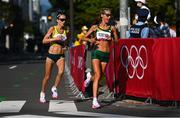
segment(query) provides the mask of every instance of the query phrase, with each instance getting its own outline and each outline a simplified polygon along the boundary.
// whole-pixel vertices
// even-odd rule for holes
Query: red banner
[[[128,41],[127,39],[121,39],[115,47],[115,61],[114,59],[115,65],[115,76],[117,84],[116,91],[125,93],[128,95],[130,95],[142,97],[147,97],[151,96],[151,79],[153,76],[151,73],[153,63],[152,58],[152,52],[151,52],[153,41],[152,39],[142,40],[138,40],[136,39],[132,40],[132,39]]]
[[[152,78],[154,82],[152,87],[153,91],[153,98],[160,100],[180,100],[180,68],[179,70],[180,64],[180,38],[163,38],[161,39],[155,40],[155,43],[153,47],[153,59],[155,63],[154,66],[155,66],[154,71],[155,78]]]
[[[115,87],[117,93],[124,93],[127,95],[131,95],[133,96],[146,98],[149,97],[159,100],[180,100],[180,75],[178,67],[180,66],[180,38],[164,38],[162,39],[121,39],[114,47],[114,61],[111,58],[109,63],[114,63],[114,69],[109,69],[113,74],[115,69]],[[108,84],[114,85],[114,83],[112,82]],[[112,68],[111,66],[107,68]],[[111,77],[114,78],[114,75]]]
[[[70,49],[70,58],[71,70],[71,74],[76,85],[80,91],[84,92],[83,85],[84,80],[85,76],[85,47],[84,45],[81,45],[74,47]]]

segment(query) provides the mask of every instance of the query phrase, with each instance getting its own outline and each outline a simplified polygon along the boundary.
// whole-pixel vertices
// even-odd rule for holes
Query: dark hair
[[[157,20],[158,24],[160,22],[165,22],[166,18],[165,20],[165,14],[161,12],[158,12],[157,15]]]
[[[65,15],[65,11],[61,9],[59,9],[58,11],[57,9],[57,14],[56,18],[59,18],[60,15]]]

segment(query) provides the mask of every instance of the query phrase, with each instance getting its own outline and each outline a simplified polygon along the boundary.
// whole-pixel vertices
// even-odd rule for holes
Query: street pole
[[[120,38],[127,38],[126,33],[128,29],[128,0],[120,0]]]
[[[70,4],[69,2],[70,6],[70,31],[71,37],[70,35],[71,43],[73,43],[74,38],[73,34],[74,30],[74,19],[73,6],[73,0],[70,0]]]

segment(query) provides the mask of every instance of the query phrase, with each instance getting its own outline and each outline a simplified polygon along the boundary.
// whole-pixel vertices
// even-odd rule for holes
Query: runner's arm
[[[89,42],[93,42],[91,43],[95,42],[95,37],[91,38],[89,38],[92,33],[97,29],[97,25],[93,25],[86,34],[84,38],[82,39]]]
[[[42,42],[43,44],[47,44],[53,41],[56,41],[57,39],[51,37],[51,35],[54,29],[53,27],[50,27],[48,31],[44,37]]]

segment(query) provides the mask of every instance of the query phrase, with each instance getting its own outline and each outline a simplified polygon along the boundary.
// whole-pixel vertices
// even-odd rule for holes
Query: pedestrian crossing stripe
[[[56,111],[63,112],[70,112],[77,111],[76,105],[75,105],[74,101],[70,101],[60,100],[50,100],[49,106],[49,110],[47,111],[52,112],[58,112]]]
[[[58,100],[50,100],[49,105],[49,106],[48,112],[51,112],[55,114],[64,114],[68,115],[83,116],[90,116],[107,117],[122,117],[120,116],[125,117],[125,116],[128,117],[125,115],[117,115],[113,114],[99,113],[88,112],[78,111],[74,102],[75,101]],[[0,102],[0,113],[16,113],[20,112],[20,111],[23,107],[26,102],[26,101],[23,100],[21,101],[16,100],[18,101],[4,101]],[[24,115],[7,116],[9,118],[27,118],[25,117],[30,118],[32,115],[33,117],[34,118],[41,118],[41,116],[35,115],[24,114]],[[6,118],[6,116],[5,116],[2,118]]]
[[[18,113],[24,105],[26,101],[20,101],[16,100],[18,101],[1,101],[0,104],[0,113]]]
[[[52,112],[55,114],[63,114],[70,115],[85,116],[91,116],[106,117],[117,117],[126,116],[124,115],[119,115],[111,114],[101,113],[85,112],[78,111],[76,106],[74,102],[74,101],[57,100],[56,100],[50,100],[49,106],[49,110],[47,111]]]

